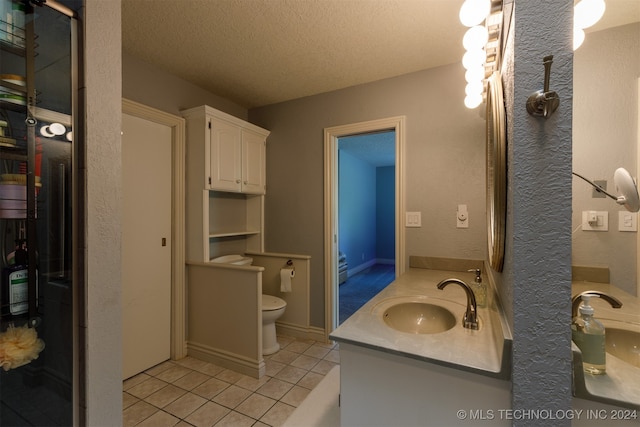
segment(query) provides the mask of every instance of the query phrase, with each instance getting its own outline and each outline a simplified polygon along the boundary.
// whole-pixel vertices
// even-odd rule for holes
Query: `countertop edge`
[[[458,370],[477,374],[497,379],[506,380],[510,380],[510,371],[504,371],[504,357],[501,365],[501,369],[497,371],[493,371],[477,368],[471,366],[453,363],[442,360],[416,354],[404,352],[386,347],[378,346],[371,344],[330,334],[330,339],[340,342],[382,352],[412,359]]]

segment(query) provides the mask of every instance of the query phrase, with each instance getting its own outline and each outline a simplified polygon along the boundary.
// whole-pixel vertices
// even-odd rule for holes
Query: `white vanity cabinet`
[[[266,141],[269,131],[208,106],[202,106],[181,111],[186,120],[186,225],[187,231],[186,256],[189,261],[206,262],[217,256],[252,251],[263,252],[263,248]]]
[[[188,155],[188,162],[192,160],[202,167],[203,188],[214,190],[250,194],[264,194],[266,187],[266,141],[269,131],[208,106],[203,106],[182,111],[187,124]]]

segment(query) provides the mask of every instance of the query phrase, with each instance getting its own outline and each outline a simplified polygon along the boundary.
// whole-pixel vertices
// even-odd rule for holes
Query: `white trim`
[[[173,171],[172,182],[172,270],[171,287],[172,291],[171,310],[171,346],[170,353],[171,359],[176,360],[187,356],[186,334],[185,261],[185,179],[185,120],[181,117],[160,111],[126,99],[122,99],[122,112],[137,117],[165,125],[172,128],[172,167]]]
[[[220,366],[240,373],[257,379],[262,378],[266,372],[266,364],[262,357],[258,360],[253,359],[231,352],[222,349],[211,347],[201,343],[189,342],[188,347],[189,355],[197,359],[207,361],[216,364]]]
[[[338,252],[337,245],[338,231],[336,214],[338,205],[337,196],[337,163],[338,137],[373,132],[383,130],[394,130],[396,155],[395,176],[396,197],[395,206],[396,253],[395,264],[397,277],[405,271],[405,231],[401,220],[405,214],[405,175],[404,171],[405,153],[405,115],[387,118],[327,128],[324,131],[324,204],[325,208],[324,217],[325,243],[324,247],[325,281],[325,336],[328,341],[328,336],[338,325],[337,312],[334,308],[335,295],[338,291]]]
[[[307,339],[325,343],[327,340],[326,336],[328,335],[324,329],[316,327],[310,326],[305,327],[300,325],[284,322],[276,321],[276,329],[278,334],[285,335],[302,339]]]
[[[636,183],[638,182],[640,175],[640,78],[638,78],[637,91],[637,112],[638,116],[637,121],[636,148],[637,155],[636,176]],[[636,296],[640,297],[640,232],[636,232],[636,237]]]

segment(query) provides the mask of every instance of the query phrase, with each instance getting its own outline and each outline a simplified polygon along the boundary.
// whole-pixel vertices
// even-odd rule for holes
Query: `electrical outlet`
[[[582,211],[582,231],[608,231],[608,211]]]

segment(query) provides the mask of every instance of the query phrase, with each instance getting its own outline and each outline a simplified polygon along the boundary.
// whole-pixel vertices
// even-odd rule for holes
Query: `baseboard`
[[[371,260],[356,266],[352,269],[348,269],[348,277],[351,277],[356,274],[366,269],[371,267],[377,263],[377,259],[373,259]]]
[[[266,373],[266,367],[263,359],[257,361],[235,354],[223,350],[217,349],[200,344],[191,342],[187,342],[187,354],[197,359],[207,361],[231,370],[256,378],[261,378]]]
[[[276,321],[276,328],[277,334],[285,335],[290,336],[297,338],[307,339],[314,340],[319,342],[326,343],[327,339],[324,328],[312,327],[313,326],[305,327],[298,325],[285,323]]]

